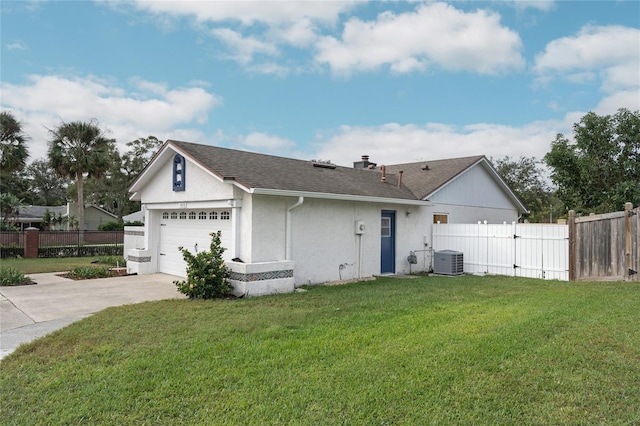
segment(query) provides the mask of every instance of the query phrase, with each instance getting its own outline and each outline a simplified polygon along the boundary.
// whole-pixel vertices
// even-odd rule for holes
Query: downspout
[[[302,205],[305,197],[301,196],[298,198],[298,202],[287,209],[286,224],[286,233],[285,252],[286,260],[291,260],[291,249],[292,237],[291,233],[292,227],[292,215],[291,211]]]

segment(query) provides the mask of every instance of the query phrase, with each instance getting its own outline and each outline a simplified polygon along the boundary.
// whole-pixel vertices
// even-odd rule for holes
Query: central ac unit
[[[444,275],[459,275],[463,274],[463,253],[451,250],[444,250],[435,252],[434,257],[434,273]]]

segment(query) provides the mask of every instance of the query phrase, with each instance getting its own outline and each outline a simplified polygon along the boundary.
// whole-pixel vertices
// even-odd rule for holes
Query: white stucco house
[[[431,243],[431,224],[438,222],[463,223],[482,221],[498,223],[515,221],[527,211],[484,156],[479,156],[395,165],[378,166],[365,156],[351,168],[198,144],[168,140],[130,187],[131,198],[142,202],[144,216],[144,233],[138,232],[139,246],[126,252],[130,273],[164,273],[185,277],[186,266],[177,247],[182,246],[194,252],[207,249],[211,240],[208,233],[221,230],[227,264],[232,272],[231,282],[237,295],[253,295],[291,291],[297,286],[389,274],[399,274],[426,268],[426,264],[409,265],[407,257],[411,251],[427,250]]]

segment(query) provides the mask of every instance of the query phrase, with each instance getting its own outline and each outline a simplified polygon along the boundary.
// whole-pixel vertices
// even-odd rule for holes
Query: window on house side
[[[381,217],[381,236],[384,237],[390,237],[391,235],[391,219],[387,217],[383,217],[382,219]]]
[[[443,224],[447,224],[448,222],[448,214],[434,214],[433,217],[433,223],[435,224],[439,223]]]

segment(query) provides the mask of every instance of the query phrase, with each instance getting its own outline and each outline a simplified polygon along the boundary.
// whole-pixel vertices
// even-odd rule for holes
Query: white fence
[[[480,223],[476,224],[433,224],[432,246],[434,251],[447,250],[463,252],[464,272],[475,274],[491,274],[548,279],[568,280],[569,250],[568,225],[536,224],[493,224]]]

